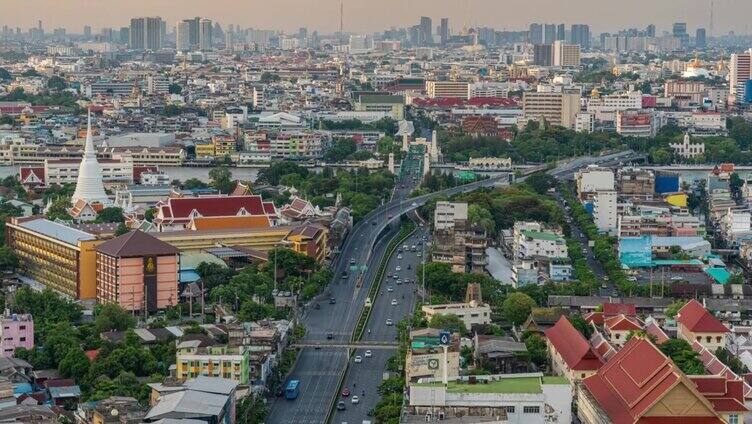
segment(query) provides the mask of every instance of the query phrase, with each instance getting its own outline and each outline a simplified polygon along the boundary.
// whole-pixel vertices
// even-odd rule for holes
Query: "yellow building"
[[[248,247],[264,251],[270,250],[281,243],[294,228],[286,225],[277,227],[255,228],[233,228],[197,231],[186,230],[182,231],[167,231],[154,234],[157,238],[174,246],[182,252],[199,252],[205,249],[212,248],[218,245]]]
[[[215,346],[199,347],[200,341],[192,340],[182,342],[177,346],[176,359],[176,377],[180,380],[185,380],[195,378],[199,376],[220,377],[234,380],[240,384],[248,384],[249,380],[250,358],[249,351],[244,347]]]
[[[84,300],[96,298],[96,257],[95,246],[101,242],[92,234],[41,218],[28,220],[14,218],[6,224],[6,244],[18,254],[20,262],[20,272],[30,277],[40,284],[53,289],[71,298]]]
[[[203,143],[195,145],[195,154],[197,158],[205,157],[203,158],[209,157],[213,158],[215,155],[215,145],[212,143]]]
[[[233,154],[237,152],[237,144],[235,138],[228,136],[215,136],[211,138],[214,148],[214,155],[218,157],[228,156]]]

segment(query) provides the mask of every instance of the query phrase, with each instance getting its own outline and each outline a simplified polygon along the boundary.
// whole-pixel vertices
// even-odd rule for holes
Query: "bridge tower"
[[[429,174],[430,170],[430,157],[428,152],[424,152],[423,163],[423,174],[424,176]]]
[[[390,173],[394,174],[395,172],[395,168],[394,153],[389,153],[388,160],[388,169]]]
[[[432,134],[431,143],[430,142],[429,148],[430,160],[435,163],[440,161],[439,160],[439,153],[438,142],[437,131],[433,130]]]

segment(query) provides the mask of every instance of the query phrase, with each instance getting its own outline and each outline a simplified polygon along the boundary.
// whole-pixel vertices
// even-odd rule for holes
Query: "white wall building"
[[[614,190],[601,190],[596,192],[593,201],[593,216],[594,222],[599,231],[614,235],[618,227],[617,204],[617,192]]]
[[[440,201],[436,203],[434,215],[434,230],[441,230],[453,228],[456,220],[468,220],[468,204],[463,202],[452,202]]]
[[[578,194],[582,199],[589,193],[593,193],[597,191],[606,190],[615,190],[615,178],[614,173],[611,169],[598,167],[600,166],[592,165],[576,173],[575,178]]]

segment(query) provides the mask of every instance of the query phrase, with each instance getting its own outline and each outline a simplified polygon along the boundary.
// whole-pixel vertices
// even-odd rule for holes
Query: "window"
[[[719,343],[721,343],[722,338],[721,336],[717,336],[716,338],[716,342]]]
[[[24,342],[26,341],[26,337],[20,337],[20,342]]]
[[[515,406],[502,406],[501,408],[508,414],[514,414],[515,412]]]
[[[728,424],[739,424],[739,416],[736,414],[729,414],[728,418]]]
[[[706,342],[710,343],[712,339],[711,336],[706,336]]]
[[[523,409],[523,413],[528,414],[536,414],[540,413],[540,407],[538,406],[524,406]]]

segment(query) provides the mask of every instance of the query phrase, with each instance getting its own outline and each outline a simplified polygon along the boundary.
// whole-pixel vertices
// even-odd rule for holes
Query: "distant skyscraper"
[[[129,47],[134,50],[149,50],[156,51],[161,49],[163,36],[163,27],[161,18],[157,17],[146,17],[144,18],[135,18],[131,19],[129,34]]]
[[[556,40],[558,41],[562,41],[566,40],[566,33],[565,24],[559,24],[557,27]]]
[[[655,25],[651,24],[647,26],[645,32],[647,37],[655,37],[656,35],[656,29]]]
[[[121,27],[120,30],[120,43],[125,45],[129,44],[129,40],[130,28],[128,27]]]
[[[192,48],[197,48],[199,45],[199,34],[200,18],[196,17],[188,20],[189,24],[189,41]]]
[[[546,44],[551,44],[556,40],[557,26],[554,24],[546,24],[545,23],[544,28],[543,37],[544,35],[543,43]]]
[[[747,82],[752,79],[752,51],[746,52],[732,54],[729,63],[729,87],[730,89],[728,102],[732,104],[739,104],[751,101],[745,98],[745,94]]]
[[[445,45],[449,40],[449,19],[447,18],[441,18],[440,31],[439,30],[440,41],[442,45]]]
[[[190,35],[190,26],[191,20],[182,20],[177,23],[176,28],[176,50],[184,52],[191,50]]]
[[[679,39],[682,47],[686,47],[689,43],[689,36],[687,32],[687,23],[674,23],[672,29],[673,36]]]
[[[536,23],[531,23],[529,29],[529,34],[528,41],[532,44],[544,44],[543,29],[543,25]]]
[[[534,47],[534,64],[538,66],[553,66],[553,44],[536,44]]]
[[[83,34],[86,39],[90,39],[91,38],[92,30],[91,26],[87,26],[89,25],[83,27]]]
[[[420,44],[424,46],[430,45],[433,43],[432,32],[432,21],[430,17],[424,16],[420,18]]]
[[[572,43],[580,45],[582,49],[590,49],[590,30],[588,25],[582,24],[575,24],[571,26],[571,39]]]
[[[696,47],[701,48],[702,48],[706,47],[707,43],[706,36],[706,30],[703,28],[699,28],[696,30],[695,43]]]
[[[213,45],[213,23],[210,19],[202,18],[199,23],[199,50],[211,50]]]

